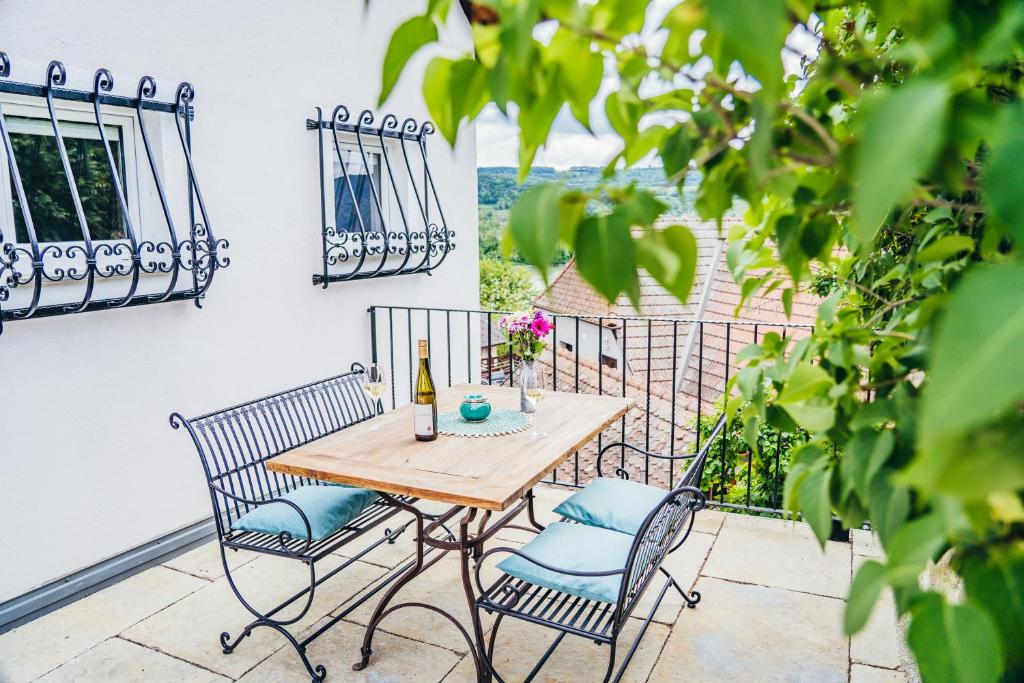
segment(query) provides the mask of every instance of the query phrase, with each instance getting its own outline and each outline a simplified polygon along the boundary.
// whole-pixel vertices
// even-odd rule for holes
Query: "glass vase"
[[[526,413],[534,413],[536,410],[536,405],[528,397],[526,393],[528,389],[536,387],[538,383],[538,376],[535,361],[523,359],[520,366],[520,375],[519,382],[520,386],[521,412]]]

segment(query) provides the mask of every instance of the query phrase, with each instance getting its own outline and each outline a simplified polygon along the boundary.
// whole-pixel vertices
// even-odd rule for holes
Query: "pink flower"
[[[551,332],[552,326],[550,322],[543,315],[540,311],[538,311],[530,326],[531,330],[536,337],[541,338],[546,336]]]

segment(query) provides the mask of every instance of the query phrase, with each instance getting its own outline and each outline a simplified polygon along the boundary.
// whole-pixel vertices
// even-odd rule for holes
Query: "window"
[[[601,359],[601,364],[612,369],[616,369],[618,366],[618,358],[608,355],[602,354]]]
[[[564,349],[570,352],[572,352],[574,348],[572,344],[564,341],[559,341],[559,345]]]
[[[358,148],[343,148],[342,153],[345,166],[343,170],[341,163],[335,154],[333,169],[335,206],[335,219],[338,232],[381,232],[383,223],[373,193],[386,211],[386,205],[381,193],[381,156],[379,152],[365,151],[366,164]],[[351,193],[347,186],[351,183]],[[347,171],[348,183],[345,176]]]
[[[9,133],[39,242],[70,242],[82,240],[82,233],[50,121],[45,119],[12,116],[7,118]],[[94,124],[61,121],[61,131],[92,240],[126,239],[125,222],[99,132]],[[123,187],[127,187],[123,132],[122,126],[106,125],[106,133]],[[29,242],[20,205],[12,184],[14,180],[8,179],[8,194],[16,241]]]

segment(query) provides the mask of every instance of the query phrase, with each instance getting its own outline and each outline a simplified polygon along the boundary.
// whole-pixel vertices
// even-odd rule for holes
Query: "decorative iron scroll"
[[[0,109],[0,139],[10,173],[13,196],[17,201],[28,243],[19,242],[13,233],[8,240],[0,231],[0,304],[9,300],[14,288],[30,288],[31,296],[19,307],[0,311],[0,333],[2,322],[189,299],[199,308],[217,270],[230,264],[221,251],[228,246],[226,240],[215,238],[196,176],[191,151],[190,121],[194,118],[194,87],[185,81],[178,86],[173,102],[156,101],[157,83],[150,75],[141,77],[134,97],[113,95],[114,77],[104,68],[95,72],[92,92],[67,88],[67,71],[60,61],[52,61],[47,68],[44,86],[8,80],[12,67],[7,55],[0,51],[0,92],[45,99],[51,126],[81,236],[72,242],[40,243],[2,105]],[[124,220],[124,239],[101,240],[92,237],[55,106],[55,100],[91,103],[119,212]],[[134,113],[147,160],[139,164],[140,186],[145,175],[152,177],[166,226],[166,240],[142,240],[129,210],[129,202],[107,134],[101,106],[123,108],[128,114]],[[154,148],[142,111],[167,113],[174,117],[187,177],[189,233],[185,240],[178,235],[157,159],[164,156]],[[72,301],[42,303],[46,283],[80,282]],[[106,281],[124,283],[124,288],[98,295],[97,286]],[[156,291],[139,292],[145,274],[162,279],[142,289],[158,287]],[[190,286],[178,286],[184,272],[191,280]]]
[[[427,160],[426,139],[434,130],[433,123],[407,118],[402,122],[393,114],[385,114],[377,125],[371,110],[363,110],[353,124],[347,107],[338,105],[328,121],[323,119],[323,109],[316,107],[316,119],[307,119],[307,129],[317,131],[319,146],[323,271],[313,275],[313,283],[326,288],[329,283],[410,274],[429,273],[438,267],[454,248],[455,232],[448,227]],[[370,191],[364,194],[357,192],[343,150],[344,144],[365,170],[371,168],[367,147],[372,142],[380,158],[378,180],[369,171],[358,180]],[[350,212],[349,226],[330,225],[329,217],[338,215],[330,210],[339,202],[346,202]],[[326,190],[328,167],[336,189],[332,198]],[[339,140],[339,134],[348,134],[356,146]],[[335,178],[335,162],[342,175]],[[334,152],[325,155],[325,145]],[[330,133],[326,142],[324,130]]]

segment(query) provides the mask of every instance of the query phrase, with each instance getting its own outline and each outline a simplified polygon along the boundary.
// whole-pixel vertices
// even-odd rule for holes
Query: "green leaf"
[[[929,451],[940,448],[950,436],[991,420],[1010,409],[1024,397],[1024,364],[1021,360],[1021,351],[1024,347],[1024,308],[1021,304],[1021,294],[1024,290],[1024,263],[1011,263],[1002,265],[977,268],[967,274],[956,289],[937,330],[931,354],[930,378],[924,391],[920,425],[922,445],[912,480],[926,487],[941,474],[935,465],[939,459],[930,456]]]
[[[437,27],[430,16],[415,16],[402,23],[392,36],[383,62],[382,88],[378,101],[378,106],[382,105],[389,97],[407,63],[417,51],[425,45],[437,41],[438,37]]]
[[[894,441],[892,430],[877,431],[871,428],[863,428],[855,433],[844,450],[842,462],[842,472],[851,482],[856,490],[864,494],[865,499],[868,495],[875,476],[879,473],[893,451]]]
[[[669,208],[653,194],[645,190],[638,190],[626,201],[622,204],[622,208],[627,212],[634,226],[650,226]]]
[[[927,681],[942,681],[952,683],[986,683],[998,681],[1002,670],[1002,652],[999,635],[990,616],[970,602],[959,605],[951,604],[938,594],[932,593],[922,598],[914,609],[908,631],[908,642],[916,657],[923,679]]]
[[[852,581],[844,617],[844,631],[846,635],[852,635],[860,631],[866,624],[871,615],[878,598],[886,584],[886,566],[874,560],[868,560],[861,565]]]
[[[557,183],[542,183],[525,190],[512,207],[509,220],[509,230],[521,255],[544,274],[546,281],[546,274],[556,254],[560,235],[561,202],[565,187]]]
[[[694,143],[689,136],[686,128],[680,125],[670,130],[661,143],[660,153],[666,176],[673,180],[688,169],[695,147]]]
[[[665,288],[681,301],[687,301],[694,281],[697,255],[697,243],[693,234],[686,226],[674,225],[663,229],[647,231],[636,244],[637,265],[643,268]]]
[[[1004,650],[1008,656],[1008,667],[1014,671],[1008,673],[1008,680],[1020,680],[1024,670],[1024,648],[1020,647],[1020,639],[1024,633],[1024,548],[996,548],[988,558],[978,553],[969,557],[963,566],[962,572],[968,597],[978,605],[984,607],[993,618],[1001,634]]]
[[[833,380],[821,367],[802,360],[797,364],[787,379],[778,399],[778,404],[796,403],[818,395],[832,386]]]
[[[917,581],[918,576],[925,567],[946,546],[945,525],[940,514],[933,512],[913,520],[898,529],[886,545],[890,581],[895,585]]]
[[[763,91],[773,97],[782,89],[783,68],[781,53],[788,30],[784,0],[758,0],[754,2],[745,2],[739,7],[734,0],[704,0],[708,15],[708,25],[721,39],[724,47],[732,57],[740,61],[745,71],[759,81]],[[728,66],[727,62],[719,67],[724,69]]]
[[[883,91],[864,103],[860,128],[860,136],[855,153],[853,174],[854,182],[851,226],[863,249],[867,249],[894,205],[908,198],[919,176],[930,168],[942,145],[949,113],[949,84],[941,81],[911,80],[896,88]]]
[[[451,87],[451,71],[453,60],[441,57],[435,57],[429,64],[424,75],[423,90],[424,100],[433,121],[448,143],[454,147],[457,133],[458,121],[453,110],[452,101],[448,94]]]
[[[918,261],[923,263],[933,261],[943,261],[961,252],[973,250],[974,246],[974,241],[971,237],[964,235],[949,235],[938,240],[928,245],[919,251],[916,257]]]
[[[487,102],[487,70],[474,59],[462,59],[457,62],[438,56],[429,63],[424,77],[423,92],[425,102],[437,128],[449,143],[454,147],[460,123],[465,117],[474,118]]]
[[[634,267],[635,247],[630,232],[631,224],[627,213],[620,209],[606,215],[589,216],[580,223],[577,233],[575,247],[578,269],[582,277],[610,302],[614,301],[621,292],[625,291],[636,276]]]
[[[800,507],[805,519],[822,545],[828,540],[831,532],[832,517],[829,491],[832,473],[832,469],[819,469],[808,474],[799,485],[797,493]]]
[[[1019,245],[1024,245],[1024,193],[1020,190],[1024,185],[1024,165],[1020,164],[1024,156],[1024,134],[1019,121],[1014,121],[1013,131],[1010,138],[994,146],[985,163],[985,170],[982,179],[982,196],[986,205],[998,220],[1010,230]]]
[[[890,482],[884,471],[881,476],[876,477],[871,483],[868,497],[870,518],[872,522],[872,526],[876,529],[883,544],[887,544],[909,515],[911,501],[910,493],[906,488],[893,486]]]

